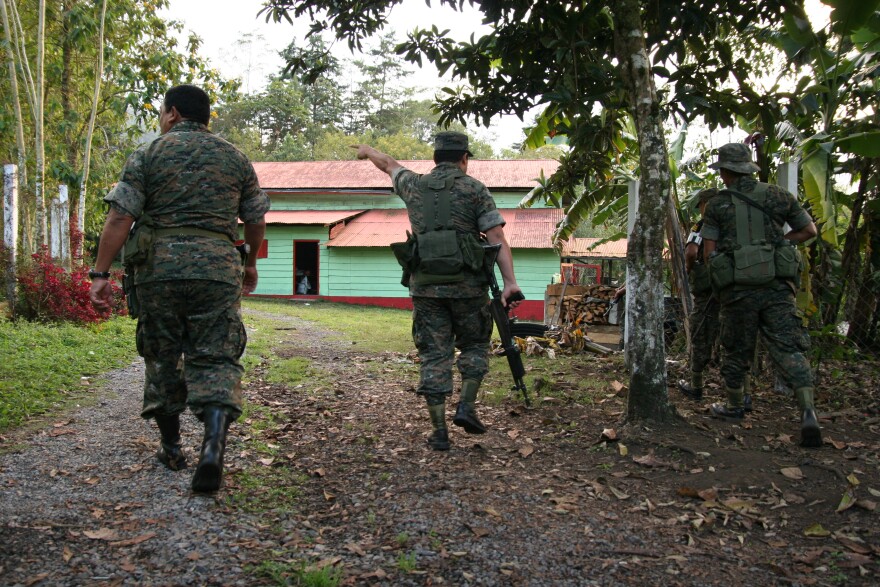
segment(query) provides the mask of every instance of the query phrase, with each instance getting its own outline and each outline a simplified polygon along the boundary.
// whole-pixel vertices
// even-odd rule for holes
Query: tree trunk
[[[101,89],[101,82],[103,70],[104,39],[105,21],[107,5],[107,0],[103,0],[101,11],[97,49],[95,79],[93,97],[84,150],[83,168],[77,210],[77,228],[80,233],[79,246],[80,251],[71,251],[72,254],[82,256],[82,249],[85,218],[85,211],[87,188],[87,183],[89,178],[91,147]]]
[[[626,344],[630,358],[630,383],[627,415],[630,420],[669,421],[675,412],[669,404],[666,380],[664,337],[663,333],[664,305],[662,258],[664,231],[669,203],[670,180],[667,151],[664,138],[660,110],[647,53],[638,0],[620,0],[614,14],[614,46],[631,111],[634,117],[640,145],[640,196],[633,230],[628,242],[627,317]]]
[[[34,91],[35,153],[35,159],[36,163],[34,188],[36,204],[36,215],[38,238],[38,242],[43,245],[48,245],[48,232],[45,194],[44,175],[45,169],[44,164],[45,154],[43,130],[44,80],[46,0],[39,0],[39,12],[38,27],[36,39],[37,45],[36,79]]]
[[[11,94],[10,99],[12,103],[16,122],[16,141],[18,166],[17,183],[19,192],[27,192],[27,176],[26,172],[27,152],[25,139],[23,115],[19,98],[18,69],[15,56],[17,44],[13,44],[12,32],[14,24],[9,17],[9,13],[7,9],[6,0],[0,0],[0,14],[4,30],[5,39],[8,49],[8,63]],[[18,206],[23,208],[26,198],[19,194],[18,201]],[[23,231],[28,234],[28,228],[25,222]],[[25,250],[31,250],[27,246]],[[29,244],[26,240],[25,245]]]

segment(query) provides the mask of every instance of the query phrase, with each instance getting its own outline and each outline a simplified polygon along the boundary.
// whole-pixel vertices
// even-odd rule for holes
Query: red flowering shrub
[[[115,273],[111,278],[111,286],[113,290],[114,306],[110,312],[100,313],[93,308],[89,298],[91,283],[88,277],[89,267],[84,264],[78,252],[82,236],[76,228],[76,224],[71,222],[71,243],[74,253],[73,268],[68,272],[53,259],[45,246],[31,256],[31,262],[23,264],[18,273],[19,301],[16,312],[27,321],[93,323],[108,319],[111,315],[126,315],[127,311],[120,284],[121,276]]]

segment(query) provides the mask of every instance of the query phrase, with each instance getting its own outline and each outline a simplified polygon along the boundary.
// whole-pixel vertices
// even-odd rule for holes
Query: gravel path
[[[140,361],[108,374],[93,403],[32,431],[15,433],[0,456],[0,586],[130,585],[298,585],[304,567],[334,569],[344,585],[396,586],[567,587],[589,586],[830,584],[833,572],[853,583],[872,584],[879,550],[873,510],[833,511],[849,456],[860,459],[859,477],[877,487],[876,434],[867,435],[855,454],[821,452],[822,466],[767,426],[776,424],[764,414],[753,430],[708,426],[699,414],[688,414],[690,424],[662,432],[640,428],[618,428],[627,445],[601,442],[600,431],[618,426],[624,400],[612,392],[594,405],[545,401],[527,411],[516,401],[480,406],[480,417],[491,429],[485,436],[468,436],[453,426],[449,453],[430,452],[423,442],[430,426],[422,401],[413,394],[418,368],[407,355],[363,352],[311,324],[289,316],[268,316],[281,339],[276,354],[307,362],[315,377],[290,388],[262,380],[259,367],[245,389],[250,412],[230,429],[225,485],[215,497],[195,496],[188,490],[192,471],[170,472],[154,459],[159,436],[152,423],[139,418],[144,367]],[[619,364],[596,356],[577,360],[585,376],[623,377]],[[183,442],[192,465],[198,454],[202,426],[188,414],[183,419]],[[822,543],[803,541],[801,529],[817,521],[839,532]],[[800,462],[809,480],[791,480],[779,474],[779,466]],[[687,488],[717,492],[717,500],[681,494]]]
[[[158,436],[152,424],[139,418],[143,380],[143,362],[107,374],[107,391],[94,406],[83,408],[21,442],[22,449],[0,457],[0,485],[3,495],[0,511],[0,583],[7,585],[91,585],[96,584],[247,585],[252,582],[241,566],[249,561],[245,543],[259,539],[247,518],[229,516],[212,497],[194,496],[189,490],[190,472],[171,473],[154,458]],[[183,420],[184,442],[190,456],[197,455],[201,425],[188,414]]]

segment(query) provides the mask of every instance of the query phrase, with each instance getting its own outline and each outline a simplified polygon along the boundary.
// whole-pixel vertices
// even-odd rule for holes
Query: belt
[[[228,234],[216,231],[196,227],[184,226],[182,227],[158,228],[154,229],[154,234],[156,237],[167,236],[201,236],[210,238],[214,238],[227,241],[233,244],[233,240]]]

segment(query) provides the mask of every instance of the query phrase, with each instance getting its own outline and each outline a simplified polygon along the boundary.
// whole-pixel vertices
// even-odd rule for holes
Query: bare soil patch
[[[742,426],[712,421],[704,408],[719,395],[695,405],[669,389],[682,416],[676,424],[660,427],[624,424],[626,375],[619,357],[563,356],[540,376],[549,388],[527,410],[515,396],[499,405],[479,405],[479,414],[491,431],[473,437],[452,426],[450,452],[431,452],[424,443],[430,426],[422,400],[413,393],[419,372],[410,355],[363,352],[302,320],[278,316],[276,328],[288,334],[277,353],[307,359],[318,376],[291,387],[253,380],[245,391],[254,409],[231,429],[226,484],[213,500],[188,493],[189,472],[171,473],[154,461],[157,433],[137,417],[141,383],[137,365],[117,376],[105,401],[46,427],[18,452],[0,456],[0,485],[5,493],[0,512],[0,583],[13,585],[138,584],[297,584],[299,565],[337,570],[343,585],[663,585],[876,584],[880,543],[875,506],[880,499],[880,444],[876,365],[867,361],[844,366],[822,365],[819,403],[826,446],[817,450],[797,447],[798,425],[794,402],[761,385],[755,392],[755,411]],[[563,392],[578,378],[596,378],[600,390],[589,405],[568,400]],[[185,441],[192,460],[197,454],[199,426],[187,420]],[[670,364],[670,382],[681,376],[679,364]],[[507,369],[501,357],[493,361],[492,371]]]

